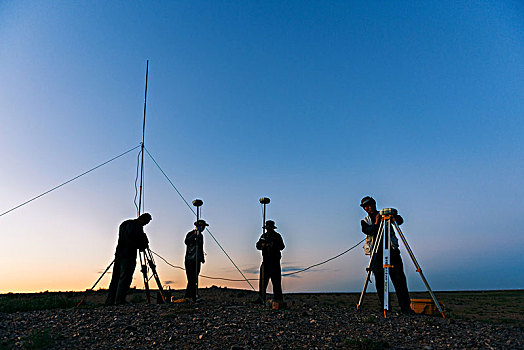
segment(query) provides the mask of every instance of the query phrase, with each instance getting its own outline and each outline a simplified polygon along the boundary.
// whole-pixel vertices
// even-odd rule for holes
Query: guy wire
[[[335,256],[324,261],[310,266],[300,270],[290,273],[283,274],[282,276],[288,276],[300,273],[308,270],[314,267],[316,267],[326,263],[339,257],[345,254],[351,250],[355,248],[365,241],[365,238],[359,242],[345,251]]]
[[[246,280],[242,279],[232,279],[216,277],[213,277],[200,274],[199,277],[216,280],[220,280],[236,282],[243,282]],[[153,251],[150,249],[151,252],[166,263],[168,265],[172,267],[178,269],[186,271],[184,267],[174,265],[169,262],[164,258],[157,253]],[[257,279],[249,279],[252,280],[259,280]]]
[[[293,272],[282,274],[282,278],[283,277],[294,275],[299,273],[304,272],[314,267],[320,266],[341,256],[347,253],[361,244],[366,239],[362,239],[362,240],[354,245],[343,252],[333,257],[321,262],[299,270]],[[235,282],[242,282],[246,279],[231,279],[225,278],[213,277],[202,275],[199,276],[209,279],[218,280],[230,281]],[[152,250],[150,251],[162,260],[171,267],[183,270],[185,270],[183,267],[177,266],[170,263],[164,258]],[[253,281],[259,280],[258,278],[247,279]]]
[[[149,152],[147,148],[146,148],[142,145],[145,150],[149,156],[153,161],[158,168],[166,178],[182,199],[186,204],[193,214],[196,215],[195,211],[193,209],[185,199],[173,183],[159,165]],[[250,286],[255,292],[256,290],[243,273],[224,249],[217,240],[207,227],[206,226],[206,230],[227,257],[244,279]]]
[[[30,199],[25,202],[18,205],[0,214],[0,217],[5,215],[43,196],[69,183],[95,170],[115,160],[136,149],[142,145],[137,145],[139,146],[134,147],[111,159],[98,165],[99,166],[94,167],[75,177],[49,190],[44,192],[37,196]]]

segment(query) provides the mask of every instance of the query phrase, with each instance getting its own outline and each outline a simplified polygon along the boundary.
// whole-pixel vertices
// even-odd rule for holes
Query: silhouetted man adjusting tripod
[[[126,296],[131,284],[133,275],[136,265],[137,250],[145,250],[148,246],[148,239],[142,227],[146,225],[153,219],[149,213],[144,213],[137,218],[124,221],[119,228],[119,237],[115,255],[114,265],[111,282],[109,288],[108,296],[105,305],[117,305],[126,304]]]

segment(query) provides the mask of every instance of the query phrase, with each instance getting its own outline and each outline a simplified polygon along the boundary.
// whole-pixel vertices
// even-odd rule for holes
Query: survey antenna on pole
[[[139,250],[139,255],[141,270],[143,277],[146,294],[146,299],[148,303],[151,303],[151,299],[149,286],[148,265],[151,270],[152,276],[157,284],[160,296],[157,300],[162,303],[165,302],[165,299],[161,282],[156,269],[156,265],[154,261],[153,255],[148,247],[143,250]],[[141,151],[140,177],[139,196],[139,200],[137,217],[140,217],[144,204],[143,180],[144,176],[144,158],[145,136],[146,115],[147,97],[148,75],[148,66],[149,60],[146,60],[145,92],[144,100],[143,121]]]
[[[198,300],[198,272],[199,274],[198,267],[198,232],[198,227],[195,228],[197,237],[196,236],[195,243],[195,299]],[[197,209],[196,214],[196,220],[195,224],[197,224],[200,219],[200,208],[203,204],[203,201],[200,199],[196,199],[192,201],[192,203],[196,208]]]
[[[357,306],[357,310],[361,307],[370,278],[371,271],[377,254],[380,248],[380,243],[383,242],[383,257],[384,279],[384,316],[386,319],[389,309],[389,290],[390,268],[394,267],[391,263],[390,259],[391,239],[392,235],[396,231],[400,237],[413,262],[425,285],[436,307],[443,317],[445,318],[444,312],[429,285],[405,237],[395,219],[398,212],[395,208],[384,208],[379,213],[381,217],[381,221],[377,235],[374,240],[373,247],[368,267],[366,269],[367,273],[363,288]]]
[[[263,206],[263,216],[262,229],[262,233],[261,240],[265,240],[266,228],[266,205],[270,203],[270,199],[267,197],[262,197],[258,200]],[[259,279],[259,291],[263,289],[264,287],[264,275],[265,273],[264,268],[260,268]],[[259,297],[262,302],[265,303],[265,300],[261,297],[259,292]]]
[[[137,217],[140,216],[143,203],[142,198],[143,200],[143,191],[142,193],[143,186],[144,164],[145,131],[146,119],[147,94],[148,76],[148,59],[146,62],[146,69],[145,92],[144,100],[143,117],[142,139],[141,148],[141,163],[140,178],[139,197],[139,201]]]
[[[266,205],[270,203],[270,199],[266,197],[261,197],[259,200],[259,201],[263,206],[263,219],[262,226],[263,230],[262,233],[265,234],[266,230],[266,223],[265,225],[266,219]]]

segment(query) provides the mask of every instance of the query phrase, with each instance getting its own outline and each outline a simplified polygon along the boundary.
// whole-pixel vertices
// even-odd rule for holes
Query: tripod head
[[[398,211],[396,209],[392,208],[385,208],[381,210],[380,210],[379,214],[382,216],[393,216],[398,215]]]

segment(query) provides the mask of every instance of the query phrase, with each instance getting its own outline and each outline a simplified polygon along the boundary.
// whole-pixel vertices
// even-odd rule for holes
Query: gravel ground
[[[362,310],[358,311],[351,305],[325,305],[289,296],[287,310],[272,310],[267,307],[250,304],[254,294],[240,291],[219,289],[214,291],[202,291],[203,300],[195,304],[182,304],[152,305],[142,304],[107,307],[100,306],[76,309],[61,309],[11,313],[0,313],[0,349],[18,348],[97,349],[161,348],[174,349],[293,349],[300,348],[313,349],[320,348],[379,349],[385,348],[398,349],[524,349],[524,333],[520,327],[417,315],[409,316],[393,313],[386,320],[379,311]]]

